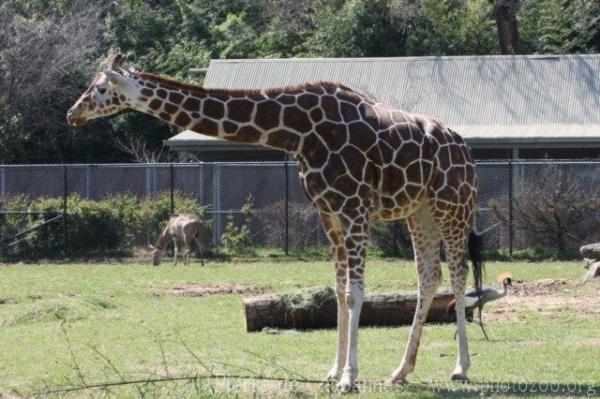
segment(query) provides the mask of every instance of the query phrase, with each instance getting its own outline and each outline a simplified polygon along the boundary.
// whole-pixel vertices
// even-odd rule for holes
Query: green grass
[[[245,332],[240,295],[217,295],[199,298],[180,297],[167,293],[169,286],[185,283],[243,283],[262,286],[269,292],[294,292],[304,287],[333,283],[333,266],[331,262],[210,262],[204,267],[173,267],[167,264],[158,268],[135,264],[57,265],[50,264],[2,266],[0,271],[0,393],[31,395],[50,387],[79,384],[82,375],[86,383],[146,377],[151,373],[162,376],[207,374],[185,345],[216,373],[251,375],[251,371],[271,376],[288,377],[291,369],[310,379],[320,379],[327,373],[335,353],[336,330],[284,331],[275,335]],[[560,389],[572,389],[567,384],[591,384],[600,396],[600,314],[581,316],[566,305],[550,317],[534,310],[518,309],[518,321],[488,324],[491,341],[484,341],[477,325],[469,325],[470,352],[474,354],[469,375],[473,382],[523,382],[554,383]],[[361,328],[359,344],[360,379],[372,381],[384,379],[400,362],[410,327],[378,328]],[[446,383],[455,361],[456,344],[453,340],[454,327],[450,325],[427,325],[423,336],[416,369],[410,377],[411,381]],[[576,262],[554,263],[488,263],[487,282],[495,285],[495,276],[501,272],[510,272],[516,280],[531,281],[548,278],[564,278],[578,283],[584,272]],[[416,273],[412,262],[373,260],[367,265],[367,292],[415,291]],[[183,382],[143,387],[158,396],[207,396],[236,394],[236,387],[228,387],[229,382],[201,381],[197,387]],[[430,385],[412,384],[407,388],[368,395],[389,397],[402,396],[435,397],[451,395],[479,395],[480,384],[471,385],[468,393],[442,384],[437,392]],[[323,393],[311,385],[282,391],[277,383],[260,383],[259,396],[287,395],[317,395]],[[110,394],[119,397],[136,397],[145,392],[129,386],[113,389]],[[598,285],[576,289],[578,294],[597,302]],[[81,391],[71,397],[87,396]],[[450,286],[445,272],[444,286]],[[572,291],[559,295],[568,297]]]

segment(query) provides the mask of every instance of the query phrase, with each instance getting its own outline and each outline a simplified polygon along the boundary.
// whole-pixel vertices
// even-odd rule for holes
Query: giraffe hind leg
[[[456,303],[455,307],[457,328],[458,344],[458,350],[457,361],[451,378],[454,380],[467,380],[467,373],[470,363],[468,352],[468,346],[466,330],[465,302],[464,299],[467,279],[468,269],[465,259],[466,237],[465,232],[463,239],[449,238],[445,241],[449,272]],[[459,237],[461,234],[453,234],[449,237]]]
[[[417,305],[409,338],[400,366],[393,372],[387,383],[391,384],[405,381],[407,375],[414,369],[422,331],[433,299],[441,280],[441,267],[439,253],[441,245],[441,234],[427,206],[424,206],[408,219],[408,223],[411,234],[415,256],[415,261],[419,278],[419,287]]]

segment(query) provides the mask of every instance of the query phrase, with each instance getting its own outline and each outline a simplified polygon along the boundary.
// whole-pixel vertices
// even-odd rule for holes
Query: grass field
[[[29,396],[51,389],[101,382],[213,374],[302,378],[318,380],[328,372],[335,352],[335,330],[277,331],[273,334],[245,332],[240,294],[223,294],[200,297],[182,297],[169,292],[173,286],[184,284],[245,284],[258,287],[266,292],[291,292],[303,287],[333,283],[333,265],[329,262],[257,262],[208,262],[207,266],[173,267],[167,263],[158,268],[143,264],[49,264],[0,266],[0,395]],[[578,263],[488,263],[487,283],[497,285],[495,275],[507,271],[518,281],[512,296],[487,308],[489,342],[485,341],[477,325],[468,325],[472,366],[469,373],[472,383],[466,387],[449,385],[448,378],[454,366],[456,348],[453,325],[426,325],[416,369],[410,376],[411,385],[379,391],[378,387],[365,385],[360,395],[366,397],[412,397],[479,396],[482,391],[494,397],[506,389],[514,396],[525,390],[530,395],[555,396],[600,396],[600,283],[580,284],[583,270]],[[105,395],[112,397],[150,397],[276,396],[311,397],[329,394],[314,384],[286,384],[276,381],[197,379],[195,380],[118,386],[102,390],[78,391],[56,396],[79,397]],[[400,362],[409,328],[371,328],[360,329],[359,350],[360,379],[373,382],[384,379]],[[367,265],[367,292],[413,291],[417,285],[413,262],[375,260]],[[444,286],[449,286],[446,273]]]

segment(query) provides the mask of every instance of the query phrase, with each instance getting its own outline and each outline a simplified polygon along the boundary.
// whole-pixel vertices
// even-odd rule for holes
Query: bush
[[[321,222],[318,212],[308,203],[288,202],[288,212],[289,218],[288,229],[289,235],[288,240],[289,250],[303,252],[312,247],[317,246],[329,245],[326,236],[322,231]],[[267,246],[273,248],[283,248],[285,243],[285,202],[281,200],[272,203],[258,212],[260,215],[260,230],[264,233]]]
[[[512,215],[515,231],[525,233],[515,238],[517,248],[541,248],[546,252],[555,252],[559,258],[569,258],[582,245],[600,238],[597,227],[600,222],[600,190],[594,185],[590,186],[581,173],[575,173],[560,165],[550,164],[544,166],[537,174],[518,181],[521,185],[514,195]],[[509,211],[506,200],[495,201],[490,199],[489,205],[497,219],[507,226]],[[535,253],[529,253],[533,257],[540,257],[540,249]]]
[[[105,198],[99,201],[94,201],[83,199],[76,195],[70,196],[67,201],[67,216],[68,250],[69,254],[81,254],[92,251],[129,250],[137,246],[144,246],[155,239],[166,224],[170,214],[170,196],[166,194],[155,198],[139,199],[131,195],[120,195]],[[1,229],[2,236],[7,237],[38,225],[63,212],[63,198],[47,198],[32,200],[21,197],[13,197],[4,204],[5,208],[17,210],[27,210],[35,213],[28,215],[6,214]],[[44,256],[64,256],[64,231],[61,225],[51,224],[34,230],[16,244],[11,250],[20,257],[32,258]],[[195,200],[176,193],[175,198],[175,213],[193,213],[202,218],[205,208]],[[6,247],[2,247],[2,256],[10,256]],[[211,230],[211,223],[206,223],[206,229]],[[210,234],[201,234],[205,241]]]
[[[400,221],[382,222],[375,222],[371,224],[371,246],[384,257],[394,257],[411,258],[413,257],[411,237],[405,221],[399,220]]]
[[[254,203],[254,199],[252,195],[249,195],[241,210],[244,216],[244,220],[241,226],[236,226],[232,214],[228,214],[224,233],[222,234],[221,241],[224,249],[225,255],[244,256],[254,256],[255,252],[252,246],[251,232],[249,226],[254,221],[255,213],[253,209]]]

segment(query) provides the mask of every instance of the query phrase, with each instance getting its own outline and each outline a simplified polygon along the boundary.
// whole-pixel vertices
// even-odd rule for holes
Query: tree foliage
[[[115,136],[123,143],[145,143],[146,149],[156,151],[175,130],[145,115],[126,113],[109,120],[94,121],[84,128],[72,129],[65,124],[65,112],[91,78],[91,73],[109,52],[123,51],[136,69],[153,71],[200,84],[202,77],[188,73],[191,68],[205,67],[211,58],[364,57],[493,54],[500,52],[493,0],[210,0],[134,0],[120,1],[100,0],[92,2],[81,0],[5,0],[0,7],[0,162],[75,161],[87,162],[131,159],[131,152],[115,150]],[[584,53],[600,51],[600,6],[596,0],[521,0],[516,3],[520,42],[519,51],[523,53]]]

